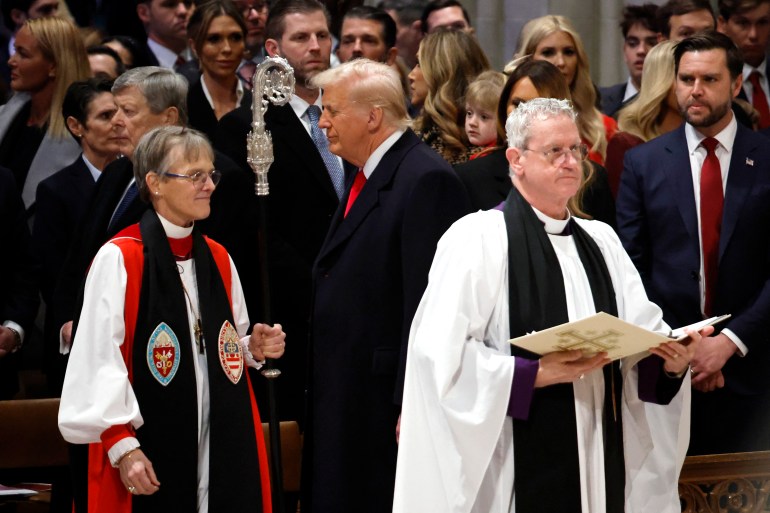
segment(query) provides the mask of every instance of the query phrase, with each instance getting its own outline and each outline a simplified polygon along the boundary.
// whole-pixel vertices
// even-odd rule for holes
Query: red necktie
[[[713,138],[705,138],[701,144],[708,151],[701,170],[700,186],[701,241],[703,251],[705,284],[705,300],[704,313],[707,317],[711,317],[718,273],[718,263],[719,241],[723,208],[723,195],[722,178],[720,164],[715,152],[718,141]]]
[[[351,188],[344,215],[346,217],[352,206],[366,182],[367,181],[362,169],[359,169],[357,173],[353,184]]]
[[[752,104],[759,113],[760,117],[759,122],[759,127],[761,130],[770,126],[770,108],[765,94],[760,84],[760,72],[754,71],[749,76],[749,81],[752,85]]]

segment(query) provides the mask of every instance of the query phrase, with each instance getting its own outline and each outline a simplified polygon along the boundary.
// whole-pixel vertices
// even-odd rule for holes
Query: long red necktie
[[[719,242],[723,208],[723,196],[722,177],[720,164],[715,152],[718,141],[713,138],[705,138],[701,144],[708,151],[701,170],[700,186],[701,240],[703,252],[705,283],[705,298],[704,313],[707,317],[711,317],[716,288],[718,273],[718,264]]]
[[[770,126],[770,109],[766,95],[760,83],[760,72],[754,71],[749,76],[749,81],[752,85],[752,104],[759,113],[760,117],[759,123],[759,127],[761,130]]]
[[[362,169],[359,169],[354,180],[354,182],[351,188],[344,215],[346,217],[352,206],[366,182],[367,181]]]

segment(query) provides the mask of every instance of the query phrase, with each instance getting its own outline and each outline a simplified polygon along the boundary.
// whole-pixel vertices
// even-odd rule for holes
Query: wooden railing
[[[679,489],[683,513],[749,513],[770,512],[770,451],[759,452],[696,456],[691,456],[686,459],[680,476]]]

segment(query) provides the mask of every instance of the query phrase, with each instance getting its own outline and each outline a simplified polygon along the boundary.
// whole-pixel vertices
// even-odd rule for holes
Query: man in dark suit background
[[[770,0],[719,0],[718,5],[719,15],[717,21],[717,30],[727,35],[741,51],[744,62],[742,73],[743,79],[743,86],[738,97],[752,104],[759,114],[758,129],[764,129],[770,127],[770,107],[768,107],[770,96],[770,89],[768,89],[768,69],[766,51],[770,37]]]
[[[677,100],[686,123],[680,128],[627,152],[617,203],[618,227],[622,242],[640,272],[650,299],[662,307],[665,321],[675,328],[716,314],[733,314],[716,335],[704,338],[691,364],[693,393],[690,454],[735,452],[770,449],[770,375],[767,371],[770,360],[768,333],[770,318],[770,149],[762,135],[756,134],[737,123],[729,105],[742,86],[742,64],[739,51],[726,35],[707,31],[681,41],[675,51]]]
[[[66,361],[59,353],[60,349],[59,330],[62,324],[57,324],[54,313],[53,294],[73,234],[86,212],[97,180],[106,166],[117,158],[120,153],[120,139],[113,118],[117,110],[111,91],[111,82],[96,78],[88,80],[75,82],[69,86],[63,102],[62,111],[68,129],[82,147],[82,154],[72,163],[38,184],[35,201],[37,210],[32,233],[33,252],[40,267],[40,291],[46,306],[44,336],[44,365],[48,378],[49,391],[56,396],[60,395]]]
[[[25,332],[31,329],[39,305],[36,276],[29,244],[30,238],[25,209],[11,171],[5,168],[0,168],[0,231],[4,236],[6,243],[0,254],[0,267],[2,274],[0,289],[0,400],[12,399],[18,390],[18,368],[20,361],[18,350],[22,348]]]
[[[188,60],[187,45],[187,20],[193,5],[193,0],[137,0],[136,5],[136,12],[145,29],[147,36],[145,50],[150,64],[159,66],[169,69],[174,69],[182,65]]]
[[[265,114],[266,129],[272,134],[274,160],[269,172],[270,193],[268,197],[269,255],[273,319],[282,325],[291,348],[280,361],[282,375],[276,386],[280,419],[295,420],[303,417],[307,363],[307,345],[311,290],[311,266],[319,251],[344,188],[344,183],[333,184],[331,173],[310,134],[315,130],[309,115],[311,107],[320,113],[321,91],[308,83],[312,77],[329,68],[331,49],[330,18],[324,6],[315,0],[282,0],[272,6],[266,28],[266,50],[270,56],[283,56],[293,68],[296,81],[295,92],[289,104],[282,106],[270,106]],[[246,137],[251,129],[252,117],[250,105],[244,105],[220,119],[213,145],[251,173],[246,160]],[[343,165],[342,160],[327,152],[327,161],[333,158],[340,171]],[[266,405],[265,390],[258,390],[258,404]],[[325,136],[321,133],[325,145]]]
[[[620,25],[624,40],[623,49],[623,57],[628,70],[629,76],[626,82],[621,83],[600,89],[602,112],[609,116],[614,116],[622,105],[637,94],[640,88],[643,69],[643,64],[647,54],[658,42],[657,34],[658,30],[656,19],[657,8],[656,4],[645,4],[643,5],[630,5],[625,7]]]
[[[344,194],[313,269],[314,294],[311,326],[311,379],[309,389],[309,415],[303,462],[303,508],[313,512],[391,512],[397,448],[396,438],[408,338],[411,322],[425,287],[437,240],[452,223],[470,210],[466,193],[449,166],[410,130],[399,77],[391,67],[365,59],[356,59],[315,77],[313,83],[324,90],[324,110],[320,126],[326,128],[331,150],[360,168]]]

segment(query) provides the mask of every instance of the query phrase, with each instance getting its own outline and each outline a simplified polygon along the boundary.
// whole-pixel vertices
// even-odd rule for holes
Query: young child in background
[[[484,155],[496,147],[498,138],[497,130],[496,113],[501,92],[506,79],[502,73],[490,70],[481,73],[466,89],[465,104],[466,113],[465,120],[465,131],[471,145],[483,148],[483,150],[471,156],[471,160]]]

